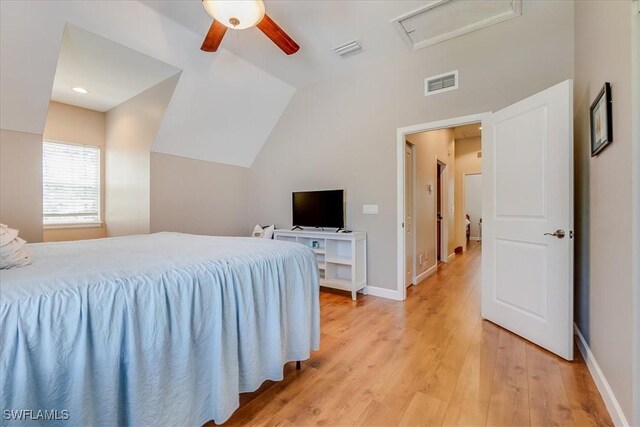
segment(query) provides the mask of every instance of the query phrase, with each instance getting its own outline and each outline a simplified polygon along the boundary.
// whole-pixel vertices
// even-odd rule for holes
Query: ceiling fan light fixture
[[[232,29],[245,29],[257,25],[263,18],[265,14],[265,8],[262,0],[203,0],[203,5],[208,13],[216,20],[225,26]]]

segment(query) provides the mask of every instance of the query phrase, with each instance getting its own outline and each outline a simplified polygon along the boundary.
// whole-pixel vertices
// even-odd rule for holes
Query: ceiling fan
[[[214,19],[200,49],[207,52],[216,52],[228,28],[240,30],[256,26],[283,51],[289,56],[299,50],[299,45],[281,29],[265,12],[263,0],[202,0],[206,10]]]

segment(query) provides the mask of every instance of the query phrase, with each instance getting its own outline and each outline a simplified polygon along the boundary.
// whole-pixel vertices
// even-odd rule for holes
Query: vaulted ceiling
[[[429,0],[358,0],[354,1],[334,0],[317,1],[313,0],[264,0],[266,12],[302,47],[295,55],[286,56],[256,28],[227,33],[221,46],[293,86],[299,87],[349,69],[369,65],[389,55],[407,52],[407,47],[390,20],[432,2]],[[211,18],[205,10],[200,0],[141,0],[144,4],[173,20],[203,39],[211,23]],[[346,58],[339,57],[332,48],[354,40],[360,40],[363,46],[363,52]]]
[[[51,100],[101,112],[107,111],[176,74],[181,71],[177,68],[75,26],[67,25],[64,31],[52,91]],[[84,88],[89,93],[78,93],[74,88]]]
[[[164,153],[242,166],[250,166],[282,114],[297,88],[356,67],[375,66],[376,62],[392,55],[406,54],[408,49],[390,21],[430,2],[426,0],[366,1],[285,1],[265,0],[266,12],[302,47],[298,53],[287,57],[256,28],[229,32],[217,53],[203,53],[199,48],[212,21],[199,0],[126,1],[62,1],[3,0],[0,4],[0,128],[40,134],[43,130],[65,27],[70,24],[166,63],[182,72],[152,150]],[[338,56],[331,48],[358,39],[364,48],[362,52],[345,58]]]
[[[294,87],[229,51],[223,49],[213,55],[199,51],[202,37],[138,1],[27,1],[0,1],[0,128],[38,134],[43,132],[64,30],[68,23],[182,70],[181,76],[165,115],[152,150],[187,157],[249,167],[295,92]]]

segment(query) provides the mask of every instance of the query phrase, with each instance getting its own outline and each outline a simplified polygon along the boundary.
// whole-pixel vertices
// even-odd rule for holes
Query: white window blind
[[[68,144],[46,141],[43,145],[43,219],[44,225],[57,225],[100,222],[100,149],[96,147]]]

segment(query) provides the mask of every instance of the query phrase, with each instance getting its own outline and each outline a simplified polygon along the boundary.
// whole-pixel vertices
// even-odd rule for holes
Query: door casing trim
[[[397,198],[397,284],[395,292],[396,299],[401,300],[406,300],[405,273],[406,269],[405,248],[405,234],[403,225],[405,214],[404,198],[405,191],[404,176],[405,172],[404,159],[405,155],[404,148],[407,135],[415,133],[437,130],[479,122],[484,126],[492,112],[481,113],[418,124],[397,129]]]

